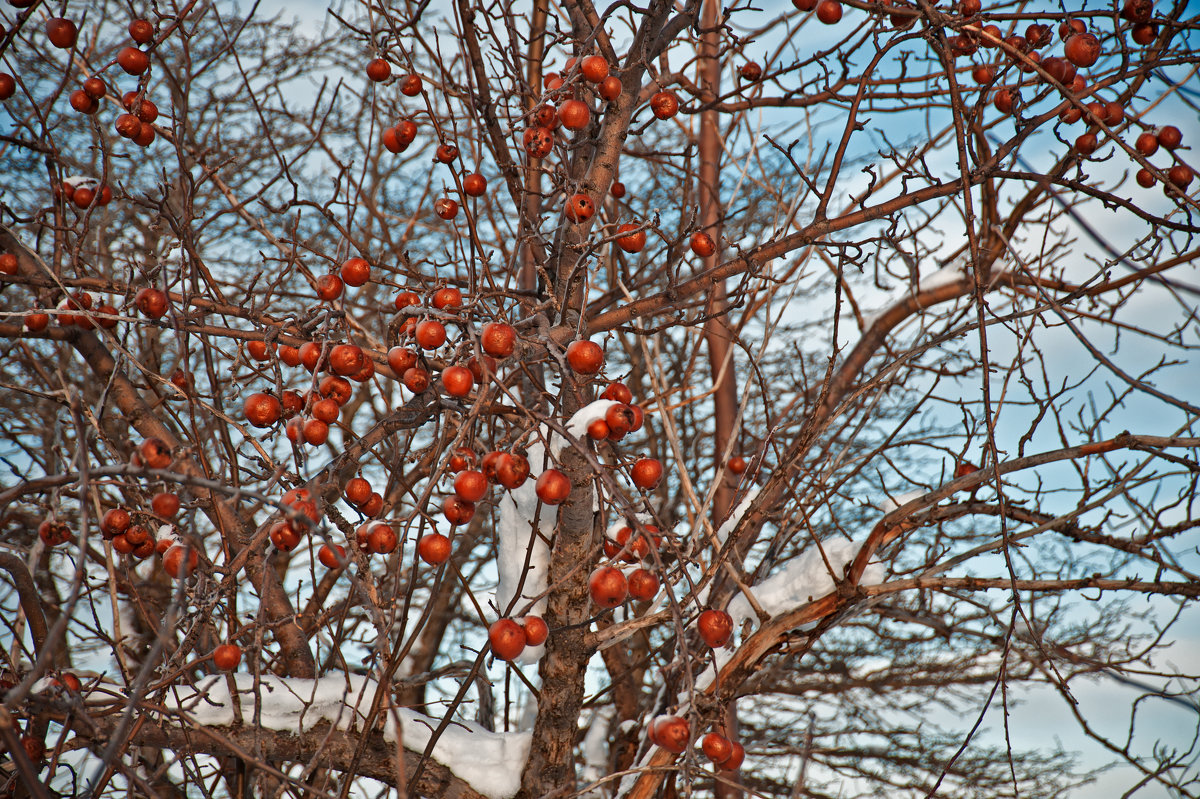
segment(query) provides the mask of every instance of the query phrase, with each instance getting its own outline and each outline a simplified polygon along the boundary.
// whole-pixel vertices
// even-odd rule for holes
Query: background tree
[[[1123,767],[1103,785],[1146,796],[1198,794],[1196,673],[1179,668],[1180,634],[1195,629],[1197,448],[1194,129],[1197,20],[1186,4],[859,3],[589,3],[348,4],[329,9],[319,34],[228,4],[10,3],[4,8],[0,201],[3,484],[4,790],[28,795],[567,796],[571,795],[1062,796],[1104,774],[1070,750],[1088,742]],[[1024,744],[1008,713],[1024,697],[1077,725],[1069,750]],[[1077,695],[1097,683],[1124,690],[1096,715]],[[1111,732],[1115,702],[1125,705],[1126,731]]]

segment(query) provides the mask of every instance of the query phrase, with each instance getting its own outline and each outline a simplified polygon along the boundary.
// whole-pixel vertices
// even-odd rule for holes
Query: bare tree
[[[1195,635],[1197,572],[1196,196],[1189,162],[1197,112],[1194,8],[1140,0],[1086,7],[795,0],[793,4],[646,3],[348,3],[329,8],[317,30],[227,3],[8,2],[0,45],[0,325],[4,482],[0,484],[3,790],[16,795],[569,797],[574,796],[1064,796],[1098,780],[1110,796],[1199,795],[1197,673],[1177,655]],[[1076,733],[1055,751],[1032,745],[1010,715],[1023,698]],[[1110,689],[1102,709],[1078,699],[1095,685]],[[1113,773],[1078,749],[1104,751]]]

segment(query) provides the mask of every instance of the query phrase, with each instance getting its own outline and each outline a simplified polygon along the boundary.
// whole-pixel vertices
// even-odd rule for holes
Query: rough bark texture
[[[133,745],[232,757],[255,762],[252,752],[261,752],[260,764],[282,768],[294,763],[309,763],[336,771],[339,764],[349,763],[361,749],[355,773],[395,786],[397,781],[396,747],[377,733],[365,733],[331,730],[325,722],[299,734],[293,734],[257,729],[250,726],[215,727],[183,727],[143,715],[144,722],[139,725],[131,739]],[[426,762],[416,787],[418,795],[440,799],[485,799],[482,795],[454,775],[444,766],[435,762]],[[102,749],[120,722],[111,717],[93,719],[94,727],[82,721],[75,721],[76,740],[79,745]],[[412,773],[421,759],[422,754],[403,748],[404,773]]]

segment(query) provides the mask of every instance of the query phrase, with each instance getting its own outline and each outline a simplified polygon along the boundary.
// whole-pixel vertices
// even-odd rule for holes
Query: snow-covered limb
[[[822,542],[825,558],[816,546],[811,547],[786,564],[781,571],[768,577],[752,588],[754,597],[764,611],[771,616],[778,616],[835,590],[833,574],[842,580],[846,568],[858,553],[861,544],[843,538]],[[733,618],[735,630],[740,630],[746,620],[757,622],[757,617],[745,596],[740,594],[730,602],[727,610]],[[877,562],[870,562],[864,572],[860,584],[865,585],[877,583],[883,578],[883,567]]]
[[[958,266],[947,266],[926,275],[919,277],[915,288],[910,284],[891,294],[877,310],[872,312],[863,312],[861,326],[863,331],[871,329],[878,320],[890,309],[905,302],[916,293],[930,291],[962,281],[968,277],[964,270]]]
[[[925,489],[915,489],[898,495],[894,497],[888,497],[878,503],[876,507],[882,512],[887,513],[925,495],[928,491]]]
[[[741,500],[716,532],[716,537],[720,545],[724,545],[728,537],[737,526],[759,493],[759,486],[751,485]]]
[[[524,571],[526,557],[529,552],[529,572],[525,577],[518,606],[546,590],[549,552],[546,540],[552,534],[556,515],[553,507],[543,507],[539,522],[541,536],[533,535],[533,521],[537,507],[536,480],[544,470],[545,452],[544,441],[549,437],[551,457],[556,459],[570,442],[543,426],[539,438],[532,443],[527,454],[530,465],[529,479],[520,487],[502,495],[499,503],[500,523],[497,532],[499,545],[498,562],[499,580],[496,603],[501,609],[507,609],[516,593]],[[598,419],[603,419],[609,408],[617,403],[611,400],[598,400],[578,410],[564,426],[568,434],[577,438],[585,437],[588,425]],[[544,612],[545,599],[537,601],[530,612],[537,614]]]
[[[607,399],[601,399],[592,402],[577,411],[565,425],[566,432],[575,439],[584,439],[587,434],[587,428],[593,422],[600,419],[604,419],[609,409],[621,403]],[[558,457],[570,441],[554,432],[551,437],[551,452],[554,457]],[[544,426],[542,434],[546,433]]]
[[[258,699],[252,674],[233,674],[237,692],[236,700],[231,697],[225,675],[201,679],[195,688],[183,687],[172,689],[164,704],[171,710],[184,712],[199,724],[207,726],[228,726],[235,723],[235,701],[240,707],[243,721],[249,723],[258,708],[260,728],[297,735],[325,722],[340,730],[361,729],[379,684],[373,678],[345,673],[316,679],[283,678],[272,675],[260,675]],[[531,732],[495,733],[468,722],[454,722],[442,732],[431,756],[488,799],[506,799],[516,794],[531,742]],[[440,721],[403,707],[387,711],[384,729],[385,740],[397,741],[395,718],[400,718],[405,748],[423,752]]]
[[[917,286],[918,291],[928,291],[946,285],[958,282],[966,278],[964,271],[959,266],[947,266],[927,275],[920,277]]]
[[[496,606],[503,612],[512,605],[517,613],[535,597],[544,594],[548,586],[549,548],[547,542],[553,533],[556,519],[556,509],[547,505],[542,508],[535,533],[534,520],[538,504],[536,481],[545,468],[545,440],[549,438],[551,455],[555,459],[570,442],[543,426],[539,438],[527,449],[530,468],[529,479],[518,488],[503,494],[499,500],[498,553],[498,584],[496,594]],[[576,438],[585,437],[588,424],[604,417],[609,408],[617,403],[611,400],[598,400],[578,410],[565,425],[567,433]],[[536,662],[544,652],[544,646],[527,647],[520,660],[526,663]],[[536,601],[528,612],[535,615],[543,615],[547,601],[543,598]],[[513,606],[513,600],[516,595],[520,585],[520,596]]]

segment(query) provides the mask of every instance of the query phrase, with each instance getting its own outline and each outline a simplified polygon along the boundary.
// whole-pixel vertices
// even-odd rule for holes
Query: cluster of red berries
[[[519,657],[527,646],[538,647],[547,640],[549,633],[548,626],[540,616],[526,616],[519,622],[510,618],[502,618],[490,625],[488,633],[489,642],[493,655],[501,660],[512,661]]]
[[[144,559],[156,554],[162,556],[163,569],[173,578],[189,576],[199,565],[198,548],[181,541],[174,533],[159,538],[154,530],[163,525],[172,523],[182,506],[178,495],[170,491],[160,491],[152,497],[149,512],[118,506],[107,509],[100,518],[99,527],[103,539],[110,542],[118,553]],[[134,466],[161,469],[169,468],[172,460],[169,447],[159,439],[152,437],[144,441],[134,453],[131,461]],[[49,517],[40,524],[38,532],[41,539],[47,546],[56,546],[73,541],[73,536],[67,523]]]
[[[647,738],[651,743],[675,754],[684,752],[691,740],[690,726],[685,718],[673,715],[665,715],[654,718],[647,727]],[[704,736],[701,742],[702,751],[720,769],[726,771],[735,771],[742,765],[745,755],[744,747],[738,742],[732,741],[720,733],[713,731]]]

